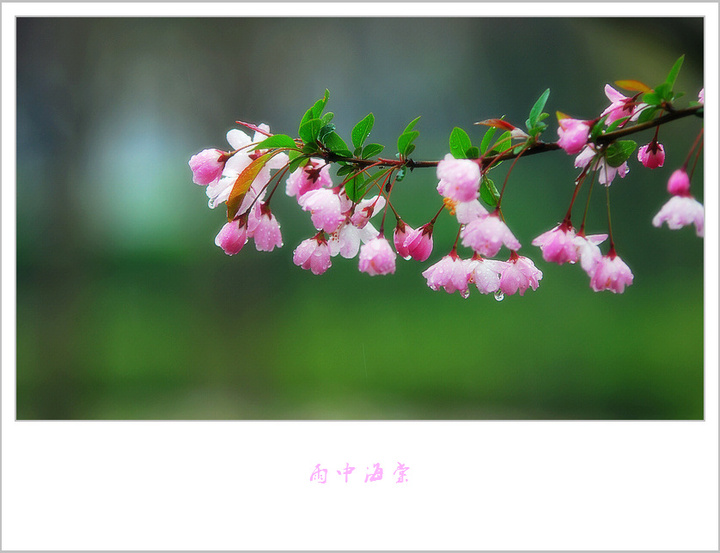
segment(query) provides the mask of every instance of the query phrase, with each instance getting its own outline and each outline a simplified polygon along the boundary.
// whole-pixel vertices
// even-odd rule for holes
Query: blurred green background
[[[193,185],[187,160],[205,147],[226,148],[225,135],[237,119],[270,125],[272,130],[295,135],[302,112],[328,89],[338,131],[348,139],[353,124],[371,111],[377,119],[371,140],[386,144],[388,156],[401,129],[421,114],[415,159],[440,159],[448,151],[447,138],[454,125],[465,128],[478,141],[482,133],[474,121],[501,116],[522,125],[534,100],[550,87],[548,140],[555,140],[555,110],[590,119],[607,106],[603,85],[627,77],[658,84],[681,54],[687,57],[676,86],[692,101],[703,84],[703,19],[326,19],[309,14],[305,19],[192,19],[18,19],[17,32],[17,418],[24,419],[698,419],[703,417],[703,245],[692,230],[655,229],[649,221],[667,199],[666,178],[683,162],[701,122],[680,120],[660,130],[667,154],[666,167],[650,171],[631,158],[629,176],[612,184],[613,227],[619,253],[635,273],[635,282],[624,294],[592,293],[581,267],[547,265],[530,240],[563,218],[577,173],[569,157],[558,151],[517,163],[502,204],[510,226],[544,274],[539,290],[500,301],[475,293],[468,299],[429,290],[420,272],[449,251],[457,228],[446,213],[437,221],[434,254],[425,264],[399,261],[395,276],[373,277],[357,272],[357,260],[334,259],[332,270],[319,278],[292,265],[292,250],[314,232],[307,216],[282,194],[272,204],[283,228],[284,248],[271,254],[255,252],[251,242],[238,256],[228,257],[212,243],[223,222],[223,211],[208,209],[204,188]],[[438,207],[434,170],[410,174],[392,196],[410,225],[426,223]],[[596,190],[591,203],[588,232],[607,232],[603,192]],[[693,193],[702,201],[702,167],[693,178]],[[643,145],[653,137],[650,131],[635,138]]]

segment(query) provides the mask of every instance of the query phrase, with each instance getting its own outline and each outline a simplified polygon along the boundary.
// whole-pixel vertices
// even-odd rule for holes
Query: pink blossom
[[[398,219],[393,236],[397,253],[402,257],[407,260],[411,258],[411,256],[405,244],[406,239],[409,234],[415,230],[400,219]]]
[[[265,139],[267,135],[256,131],[252,141],[246,133],[237,129],[232,129],[227,134],[227,140],[236,152],[226,161],[222,176],[218,181],[209,184],[206,189],[206,193],[209,199],[209,207],[214,208],[227,200],[238,177],[262,152],[248,152],[252,145]],[[256,177],[238,213],[242,213],[247,210],[254,197],[262,193],[270,179],[270,169],[280,169],[288,160],[288,156],[284,153],[279,153],[270,159]],[[257,128],[269,133],[269,126],[262,124]]]
[[[623,293],[625,286],[631,285],[633,280],[633,275],[631,271],[621,258],[611,250],[609,254],[603,256],[597,264],[590,280],[590,287],[595,291],[609,290],[615,293]]]
[[[437,168],[437,176],[440,180],[437,189],[442,196],[450,199],[456,202],[468,202],[477,199],[479,195],[479,188],[481,176],[479,164],[474,161],[466,159],[455,159],[451,154],[447,154],[444,159],[439,162]]]
[[[517,255],[513,252],[508,261],[502,268],[500,275],[500,279],[499,292],[505,295],[511,295],[517,292],[522,296],[529,286],[534,290],[538,289],[539,283],[543,276],[542,272],[536,268],[534,264],[529,258]]]
[[[359,271],[367,273],[372,276],[390,274],[395,272],[395,267],[396,254],[392,249],[388,241],[382,236],[378,236],[362,246],[360,249],[359,260]]]
[[[206,149],[192,156],[188,162],[193,174],[193,182],[199,185],[206,185],[217,182],[221,177],[225,164],[225,160],[224,153],[217,149]]]
[[[467,268],[469,282],[475,284],[479,292],[485,294],[494,293],[500,288],[500,274],[508,263],[501,261],[482,258],[478,256],[468,261]]]
[[[609,85],[605,85],[605,93],[608,99],[613,103],[602,112],[601,116],[607,115],[606,124],[610,124],[615,121],[629,116],[631,121],[636,120],[639,116],[640,112],[648,105],[646,104],[636,103],[634,99],[623,95]]]
[[[598,245],[607,238],[607,234],[594,235],[584,236],[576,235],[573,241],[583,270],[591,277],[596,266],[602,257],[602,254]]]
[[[517,250],[522,246],[504,222],[500,218],[496,211],[486,216],[481,217],[472,221],[463,228],[460,235],[464,246],[472,248],[477,253],[486,257],[491,257],[495,256],[503,245],[512,250]]]
[[[454,251],[450,254],[445,256],[439,261],[424,271],[421,275],[427,279],[427,284],[432,290],[437,291],[441,286],[448,293],[459,291],[462,297],[467,298],[470,294],[468,287],[470,279],[469,268],[469,260],[461,260]]]
[[[653,218],[652,223],[655,227],[661,227],[663,222],[667,222],[669,229],[678,229],[691,224],[695,224],[697,236],[704,237],[704,210],[703,205],[691,196],[683,196],[677,195],[670,198],[670,199]]]
[[[704,88],[700,90],[700,91],[698,94],[698,102],[702,105],[704,105]]]
[[[348,222],[341,224],[338,230],[331,234],[328,243],[331,256],[335,256],[339,254],[343,257],[349,259],[354,258],[358,253],[361,243],[365,244],[374,238],[378,235],[378,231],[369,223],[360,229]]]
[[[313,274],[318,275],[323,274],[331,265],[330,252],[325,238],[320,233],[314,237],[304,240],[295,250],[293,254],[293,262],[299,266],[306,270],[311,270]]]
[[[642,162],[643,166],[651,169],[661,167],[663,166],[665,158],[665,153],[663,145],[654,140],[652,142],[639,148],[638,153],[638,160]]]
[[[257,250],[270,252],[276,247],[282,247],[283,243],[279,223],[268,207],[264,204],[259,204],[260,216],[256,223],[251,230],[251,234],[254,239]]]
[[[404,246],[411,257],[417,261],[426,261],[432,252],[433,246],[433,241],[432,237],[433,227],[433,223],[429,223],[417,229],[409,232],[405,241]]]
[[[592,146],[588,145],[583,150],[576,158],[574,163],[575,167],[585,167],[595,160],[593,170],[597,171],[599,183],[609,186],[618,173],[622,179],[630,171],[626,161],[618,167],[613,167],[608,164],[605,158],[598,157],[597,153]]]
[[[457,203],[455,207],[455,211],[457,219],[460,224],[467,224],[476,219],[489,214],[488,210],[477,200],[472,200],[474,201]]]
[[[227,255],[234,255],[240,252],[247,241],[247,228],[246,221],[241,218],[229,222],[224,225],[218,234],[215,239],[215,244],[223,249]]]
[[[685,169],[681,168],[673,172],[668,180],[667,189],[669,193],[678,196],[685,196],[689,195],[690,187],[690,179]]]
[[[308,164],[295,170],[287,179],[286,184],[286,195],[299,198],[309,191],[324,188],[332,188],[333,185],[330,173],[330,165],[321,159],[312,158]]]
[[[299,202],[303,210],[311,212],[311,219],[316,229],[331,233],[335,232],[346,219],[340,197],[334,190],[324,188],[310,191],[300,197]]]
[[[547,231],[534,239],[531,244],[541,248],[544,260],[550,262],[557,263],[561,265],[566,262],[575,263],[578,258],[578,253],[574,243],[575,233],[571,226],[565,223],[561,223],[551,230]]]
[[[559,138],[558,145],[569,154],[573,155],[579,153],[587,143],[590,131],[590,123],[587,121],[568,118],[563,118],[558,121],[559,126],[558,131]]]
[[[386,202],[384,196],[377,196],[372,198],[362,200],[357,204],[351,217],[352,224],[361,229],[365,226],[371,217],[382,210]]]

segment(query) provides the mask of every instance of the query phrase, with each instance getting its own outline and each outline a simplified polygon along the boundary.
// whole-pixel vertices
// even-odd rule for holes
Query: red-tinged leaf
[[[227,208],[227,216],[229,222],[235,218],[245,196],[255,179],[268,161],[281,150],[273,150],[253,160],[240,174],[237,178],[226,202]]]
[[[515,129],[516,127],[509,123],[501,119],[490,119],[474,123],[478,125],[483,125],[506,130],[511,131]]]
[[[236,121],[236,123],[244,126],[256,132],[258,132],[268,137],[273,136],[272,134],[259,128],[259,127],[253,124],[244,122],[242,121]]]
[[[620,80],[615,82],[616,85],[626,90],[631,91],[646,93],[652,91],[652,88],[645,84],[637,80]]]

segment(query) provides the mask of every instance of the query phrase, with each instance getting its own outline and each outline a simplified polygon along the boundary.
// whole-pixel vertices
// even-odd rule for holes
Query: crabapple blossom
[[[470,283],[474,283],[480,293],[487,294],[494,293],[500,288],[500,274],[507,263],[502,261],[488,259],[484,259],[479,256],[475,256],[467,263],[467,271]]]
[[[297,265],[306,270],[310,270],[313,274],[318,275],[322,274],[330,268],[331,264],[330,251],[327,243],[321,231],[315,237],[304,240],[294,251],[293,256],[293,262]]]
[[[453,251],[431,266],[422,273],[422,276],[426,278],[428,287],[435,291],[442,287],[448,293],[459,291],[463,298],[468,298],[470,293],[468,288],[470,279],[469,270],[469,260],[460,259],[457,254]]]
[[[690,179],[684,167],[673,172],[668,180],[667,189],[670,194],[678,196],[684,196],[689,195],[690,187]]]
[[[360,247],[359,262],[359,271],[367,273],[372,276],[390,274],[395,272],[396,264],[395,266],[396,254],[392,249],[388,241],[381,235],[379,235]]]
[[[618,173],[622,179],[629,173],[629,168],[626,161],[616,168],[609,165],[604,157],[599,157],[597,153],[592,146],[588,145],[576,158],[574,163],[575,167],[585,167],[596,159],[593,169],[597,171],[599,183],[604,185],[609,186]]]
[[[486,216],[480,217],[472,221],[463,228],[460,234],[461,239],[464,246],[472,248],[477,253],[486,257],[491,257],[495,256],[503,245],[512,250],[516,250],[520,249],[521,245],[504,222],[501,220],[497,211]]]
[[[487,210],[477,199],[469,202],[463,202],[455,204],[455,212],[457,219],[460,224],[468,224],[473,220],[489,214]]]
[[[311,158],[308,164],[295,170],[292,174],[288,176],[286,183],[286,194],[297,198],[298,199],[306,193],[312,190],[316,190],[322,188],[333,188],[333,183],[330,174],[330,165],[321,159]]]
[[[505,295],[511,295],[517,292],[522,296],[529,286],[534,290],[538,289],[539,283],[543,276],[543,274],[534,264],[529,258],[512,253],[509,259],[502,267],[500,273],[500,277],[499,292]]]
[[[558,120],[558,136],[559,134],[558,146],[571,155],[578,154],[584,147],[587,143],[590,131],[590,122],[566,117]]]
[[[417,261],[426,261],[432,252],[433,246],[433,241],[432,237],[433,227],[433,223],[429,223],[417,229],[410,231],[405,239],[404,246],[411,257]]]
[[[193,182],[199,185],[206,185],[217,182],[222,175],[225,165],[225,158],[223,151],[216,149],[206,149],[192,156],[188,162],[193,174]]]
[[[267,205],[258,203],[260,215],[256,223],[250,229],[250,233],[254,240],[257,250],[270,252],[276,247],[282,247],[283,243],[279,223]]]
[[[702,105],[704,105],[704,88],[700,90],[698,94],[698,102]]]
[[[361,230],[350,222],[346,222],[341,225],[338,230],[331,234],[328,243],[331,257],[339,254],[343,257],[349,259],[354,258],[358,253],[361,243],[365,244],[378,235],[378,231],[370,223],[366,224]]]
[[[352,224],[361,229],[365,226],[371,217],[376,213],[382,210],[386,202],[384,196],[377,196],[372,198],[361,200],[355,207],[354,212],[351,217]]]
[[[241,217],[225,224],[215,238],[215,244],[223,249],[227,255],[234,255],[240,252],[247,241],[247,222]]]
[[[633,280],[633,275],[630,269],[620,257],[612,250],[600,259],[596,265],[590,280],[590,287],[595,291],[611,290],[614,293],[623,293],[625,286],[631,285]]]
[[[575,233],[571,225],[564,222],[552,229],[538,236],[532,241],[532,245],[540,246],[545,261],[556,263],[561,265],[566,262],[573,263],[577,262],[578,256],[577,248],[574,243]]]
[[[700,237],[704,236],[704,210],[703,205],[690,195],[675,195],[668,201],[654,217],[651,223],[656,227],[661,227],[663,222],[667,222],[669,228],[675,230],[694,223],[696,230],[696,234]]]
[[[581,266],[588,276],[592,276],[596,266],[602,257],[602,254],[598,245],[607,238],[608,234],[600,234],[596,235],[576,235],[573,240]]]
[[[646,167],[651,169],[661,167],[663,166],[665,158],[665,153],[663,145],[654,140],[652,142],[639,148],[638,153],[638,160]]]
[[[480,167],[475,161],[466,159],[455,159],[451,154],[447,154],[444,159],[439,162],[437,166],[437,176],[440,180],[437,186],[438,191],[442,196],[459,203],[472,201],[479,197],[479,188],[481,176]]]
[[[625,117],[630,117],[630,121],[635,121],[638,117],[640,113],[648,104],[636,103],[634,99],[623,95],[608,84],[605,87],[605,94],[612,104],[601,113],[601,117],[607,115],[606,124],[610,124],[617,120],[621,119]]]
[[[315,190],[312,190],[300,197],[299,202],[303,210],[311,212],[311,218],[314,225],[317,230],[322,230],[328,233],[332,233],[336,231],[346,218],[344,206],[339,194],[335,190],[323,188]]]
[[[393,235],[393,240],[398,254],[402,257],[407,260],[411,259],[411,256],[405,244],[406,239],[409,233],[415,230],[400,219],[398,219]]]

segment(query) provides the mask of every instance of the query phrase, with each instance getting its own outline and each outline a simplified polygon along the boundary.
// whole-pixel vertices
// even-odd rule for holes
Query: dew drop
[[[494,294],[496,301],[502,301],[504,298],[504,294],[501,290],[497,290]]]

